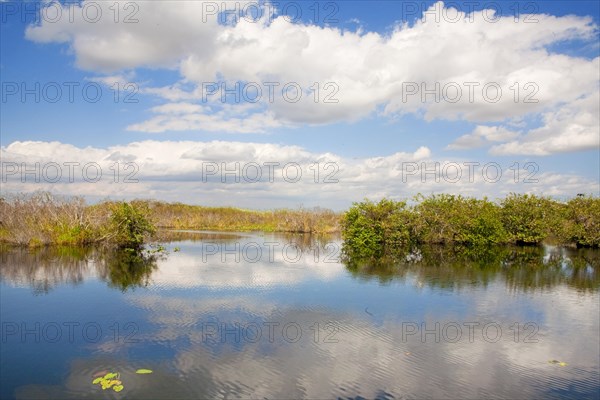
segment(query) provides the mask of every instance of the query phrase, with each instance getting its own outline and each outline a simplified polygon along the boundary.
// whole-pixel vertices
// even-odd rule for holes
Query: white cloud
[[[166,114],[173,114],[177,115],[181,114],[200,113],[206,110],[201,105],[190,103],[182,102],[180,103],[169,103],[154,107],[151,110],[152,112]]]
[[[68,42],[76,56],[78,66],[88,70],[108,72],[144,66],[175,68],[183,55],[189,53],[204,54],[212,51],[218,23],[216,18],[211,18],[203,12],[206,1],[172,1],[140,2],[116,1],[111,3],[103,2],[83,1],[79,3],[71,3],[60,5],[62,18],[55,22],[42,19],[41,24],[27,27],[26,38],[40,43],[59,42]],[[115,9],[120,11],[115,23]],[[96,19],[98,7],[101,16]],[[58,4],[53,2],[54,8]]]
[[[600,121],[599,117],[600,103],[599,93],[597,90],[594,94],[578,99],[573,102],[543,114],[543,124],[540,128],[534,129],[510,142],[497,145],[491,148],[490,153],[498,155],[524,154],[545,155],[557,153],[596,149],[600,151]]]
[[[234,133],[263,133],[271,129],[286,126],[283,122],[276,119],[272,112],[268,111],[258,112],[252,112],[253,107],[224,105],[218,109],[191,103],[169,103],[154,107],[150,110],[158,115],[148,120],[128,126],[126,130],[153,133],[158,133],[166,131],[204,131]]]
[[[486,144],[490,141],[497,142],[501,142],[516,138],[520,134],[517,132],[509,130],[503,127],[495,126],[488,126],[478,125],[470,134],[464,135],[455,140],[454,142],[447,146],[447,149],[453,150],[470,149],[484,146]]]
[[[135,74],[133,71],[129,71],[121,74],[108,75],[96,77],[87,78],[91,81],[101,83],[116,90],[117,87],[120,91],[124,89],[126,85],[132,85],[135,78]]]
[[[439,159],[427,147],[376,157],[349,159],[333,153],[311,152],[301,147],[268,143],[250,143],[230,141],[153,141],[149,140],[104,148],[85,147],[81,148],[57,142],[15,142],[1,148],[0,155],[3,161],[3,192],[47,190],[60,194],[82,195],[92,199],[113,198],[149,198],[209,205],[228,205],[256,208],[296,207],[300,205],[345,209],[353,202],[366,198],[377,199],[385,196],[398,199],[409,198],[418,193],[459,193],[476,197],[487,196],[491,198],[503,197],[510,192],[523,192],[557,196],[571,196],[596,190],[597,182],[575,175],[531,168],[522,163],[518,172],[514,170],[514,160],[495,164],[492,160],[469,164],[478,160]],[[25,174],[22,164],[30,171],[37,171],[39,183],[34,173]],[[58,169],[63,178],[51,183]],[[98,168],[103,175],[96,179]],[[73,174],[72,183],[67,179]]]
[[[219,24],[217,17],[206,13],[206,2],[139,2],[138,24],[116,24],[108,17],[93,25],[78,17],[73,24],[67,20],[27,27],[26,37],[37,42],[65,42],[69,44],[81,68],[99,72],[108,72],[141,67],[179,69],[181,81],[163,87],[143,88],[141,92],[155,94],[172,102],[202,100],[202,82],[279,82],[273,101],[266,101],[266,94],[244,118],[237,118],[235,110],[248,104],[227,104],[233,111],[224,110],[220,107],[186,113],[176,117],[163,112],[145,121],[131,125],[128,129],[149,132],[196,130],[242,132],[262,132],[275,128],[305,124],[322,124],[356,120],[377,112],[389,117],[411,113],[426,119],[459,119],[479,123],[509,124],[525,116],[544,113],[544,126],[532,133],[542,145],[542,150],[529,149],[527,154],[544,154],[589,147],[596,142],[587,133],[594,122],[574,121],[568,134],[562,133],[565,122],[563,107],[569,108],[572,116],[587,117],[578,98],[598,95],[599,58],[588,59],[562,54],[546,47],[568,40],[592,41],[597,38],[597,26],[590,17],[535,15],[536,23],[515,22],[513,15],[496,18],[494,23],[489,22],[490,12],[475,11],[471,14],[450,11],[440,1],[428,10],[457,17],[454,22],[444,18],[436,22],[432,15],[411,25],[398,23],[389,34],[359,30],[345,31],[335,27],[290,22],[282,16],[270,17],[252,23],[243,18],[228,24]],[[303,97],[293,104],[282,97],[281,88],[291,81],[303,89]],[[495,153],[516,153],[519,141],[496,147]],[[477,144],[486,136],[477,135],[454,144],[459,147]],[[425,89],[435,89],[442,98],[436,102],[433,95],[421,96]],[[319,83],[319,101],[314,102],[314,82]],[[219,101],[216,93],[205,105],[213,106]],[[326,104],[323,100],[328,95],[339,102]],[[78,8],[85,7],[86,1],[80,5],[62,6]],[[501,88],[501,94],[495,102],[497,88]],[[572,147],[572,139],[581,145]]]

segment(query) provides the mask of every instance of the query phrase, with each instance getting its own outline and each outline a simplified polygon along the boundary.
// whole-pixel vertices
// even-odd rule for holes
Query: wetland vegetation
[[[248,210],[230,207],[207,207],[146,200],[134,200],[129,202],[105,201],[88,206],[82,197],[63,198],[46,192],[39,192],[31,195],[12,195],[0,198],[0,242],[33,247],[44,245],[73,245],[104,244],[119,247],[137,249],[144,243],[156,236],[158,229],[182,229],[236,231],[292,232],[299,233],[331,233],[337,231],[340,215],[329,210],[319,208],[290,210],[284,209],[269,211]]]
[[[600,197],[578,196],[567,201],[559,201],[551,198],[525,194],[511,194],[497,201],[444,194],[427,196],[418,195],[409,202],[383,199],[378,202],[367,200],[355,203],[346,212],[338,213],[321,208],[292,210],[282,209],[269,211],[247,210],[230,207],[208,207],[146,200],[120,201],[104,201],[90,206],[80,197],[62,198],[42,191],[31,195],[13,195],[0,199],[0,242],[34,247],[41,245],[74,245],[101,244],[138,250],[151,239],[160,239],[164,230],[255,231],[301,233],[341,233],[344,240],[344,254],[349,257],[376,258],[402,255],[413,246],[423,244],[446,244],[471,247],[484,247],[497,244],[538,245],[542,243],[582,247],[600,247]]]
[[[562,202],[546,197],[523,194],[512,194],[497,202],[454,195],[441,194],[427,197],[418,194],[413,203],[383,199],[378,202],[367,200],[356,203],[342,216],[341,230],[344,241],[344,253],[346,257],[370,258],[403,257],[412,246],[424,244],[443,244],[471,248],[483,248],[493,245],[538,245],[543,243],[579,247],[598,247],[600,243],[600,198],[581,196]]]

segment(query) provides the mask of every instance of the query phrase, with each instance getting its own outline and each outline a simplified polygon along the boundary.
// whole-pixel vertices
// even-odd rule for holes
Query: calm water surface
[[[2,328],[0,383],[0,398],[191,398],[537,398],[600,398],[599,324],[600,252],[551,248],[503,248],[477,253],[432,247],[421,248],[396,265],[377,265],[339,262],[340,240],[268,234],[181,233],[177,240],[167,243],[168,255],[152,260],[137,260],[125,254],[96,249],[4,249],[0,254],[0,304]],[[119,393],[91,384],[95,373],[118,372],[125,388]],[[139,367],[155,371],[148,375],[135,374]]]

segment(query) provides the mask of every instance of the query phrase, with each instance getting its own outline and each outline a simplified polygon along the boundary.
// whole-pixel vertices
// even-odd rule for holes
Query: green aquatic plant
[[[569,365],[565,362],[562,362],[558,360],[549,360],[548,363],[552,364],[556,364],[562,367],[562,366],[566,366]]]
[[[98,385],[104,390],[111,389],[116,392],[120,392],[124,389],[124,385],[121,379],[121,375],[117,372],[112,372],[102,371],[94,374],[92,382],[93,385]],[[149,369],[138,369],[135,374],[150,374],[154,372]]]
[[[123,391],[124,387],[120,378],[120,374],[115,372],[109,372],[103,375],[95,377],[92,382],[93,385],[99,385],[104,391],[111,388],[116,392]]]

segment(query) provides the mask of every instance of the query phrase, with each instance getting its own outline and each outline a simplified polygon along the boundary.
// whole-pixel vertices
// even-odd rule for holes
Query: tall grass
[[[82,197],[58,197],[46,192],[37,192],[29,195],[25,194],[12,195],[0,198],[0,242],[21,245],[37,246],[50,244],[71,245],[82,245],[94,243],[106,243],[129,248],[139,247],[153,231],[153,225],[147,220],[145,211],[135,204],[131,205],[123,202],[106,202],[92,206],[87,205]]]
[[[6,196],[0,199],[0,243],[35,246],[52,244],[77,245],[96,243],[106,243],[129,248],[139,248],[158,228],[236,231],[249,231],[253,230],[287,232],[318,233],[332,233],[338,231],[340,215],[325,209],[310,209],[261,211],[249,210],[227,207],[206,207],[146,200],[136,200],[129,202],[106,201],[92,205],[87,205],[82,197],[58,197],[45,192],[38,192],[30,195],[22,194]]]
[[[248,210],[229,207],[209,207],[189,205],[178,203],[167,203],[155,201],[144,201],[157,227],[180,229],[214,230],[231,231],[247,231],[256,230],[278,232],[318,233],[332,233],[338,231],[340,215],[330,210],[317,208],[313,209],[306,209],[302,208],[295,210],[282,209],[269,211]]]
[[[59,198],[46,193],[36,193],[32,195],[15,195],[0,199],[0,241],[23,245],[42,245],[51,243],[60,244],[81,244],[90,243],[101,239],[102,235],[101,227],[105,225],[104,216],[100,213],[90,213],[82,198]]]

